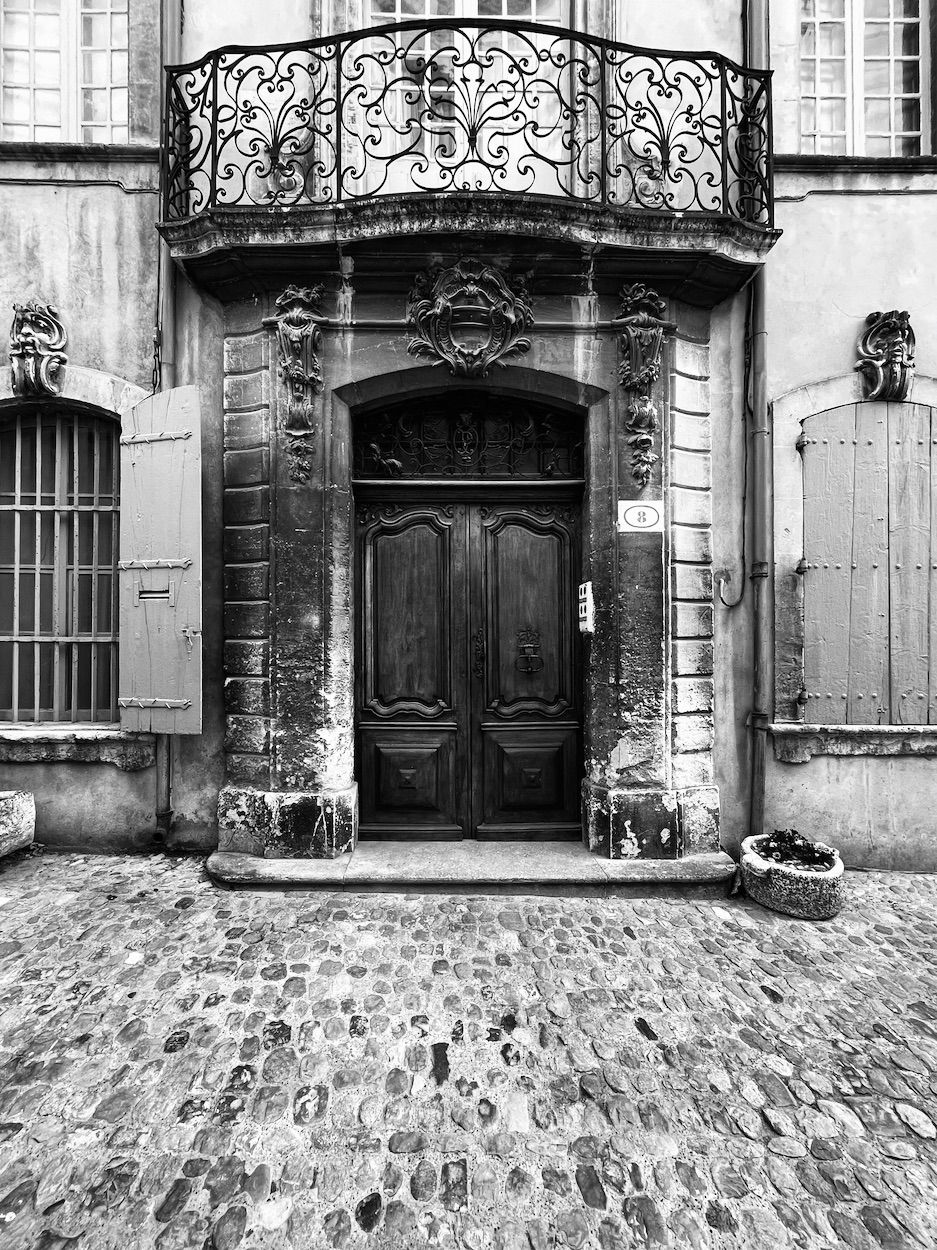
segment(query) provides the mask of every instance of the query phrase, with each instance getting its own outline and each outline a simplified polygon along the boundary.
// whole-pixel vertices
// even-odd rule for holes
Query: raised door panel
[[[562,837],[579,832],[579,737],[577,725],[550,727],[484,727],[482,731],[486,782],[484,818],[478,829],[478,836],[485,839],[503,836]]]
[[[554,717],[570,715],[574,700],[574,638],[572,628],[571,532],[568,524],[551,513],[541,518],[533,514],[503,509],[482,517],[484,566],[481,571],[487,656],[483,701],[486,712],[501,719],[532,715]]]
[[[439,716],[452,708],[451,646],[452,568],[451,519],[437,509],[410,513],[394,521],[380,522],[378,527],[365,535],[363,550],[364,633],[362,641],[364,708],[377,717],[388,717],[403,713],[420,716]]]
[[[361,727],[359,754],[360,822],[372,836],[403,834],[415,831],[422,837],[459,838],[462,834],[456,781],[455,750],[457,737],[456,728],[396,729],[383,725]]]

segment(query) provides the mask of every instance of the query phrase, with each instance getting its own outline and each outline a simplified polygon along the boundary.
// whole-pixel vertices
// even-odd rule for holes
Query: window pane
[[[111,90],[111,106],[110,117],[113,122],[118,123],[126,123],[128,119],[128,93],[127,88],[116,88]]]
[[[84,85],[102,85],[108,83],[108,53],[104,51],[95,51],[91,52],[85,51],[82,55],[82,73]]]
[[[865,0],[864,12],[866,17],[870,17],[889,18],[889,0]]]
[[[868,23],[865,28],[864,47],[864,53],[866,57],[886,57],[890,54],[889,33],[889,28],[887,24],[875,23]]]
[[[890,90],[890,63],[886,61],[869,61],[865,63],[864,74],[865,90],[867,94],[888,94]]]
[[[52,49],[60,47],[60,20],[58,16],[51,15],[43,16],[36,15],[34,25],[35,46],[41,48]]]
[[[60,126],[43,126],[37,125],[33,127],[32,139],[39,142],[46,141],[56,141],[62,139],[62,132]]]
[[[0,571],[0,632],[8,634],[13,632],[13,572]],[[12,546],[12,525],[9,536]]]
[[[906,93],[917,93],[920,89],[920,67],[918,61],[897,61],[895,67],[895,87],[897,92]]]
[[[845,132],[845,100],[823,99],[819,101],[820,119],[819,129],[824,132]]]
[[[3,38],[5,46],[25,48],[29,46],[29,16],[9,13],[5,15],[3,26]]]
[[[895,141],[896,151],[896,155],[911,156],[916,156],[921,155],[921,141],[919,137],[913,136],[898,136]]]
[[[819,28],[819,48],[821,55],[830,56],[845,56],[845,26],[841,23],[822,23]]]
[[[59,14],[61,10],[61,0],[34,0],[34,8],[37,13]]]
[[[897,17],[903,16],[908,17],[918,18],[920,14],[919,0],[894,0],[894,15]]]
[[[6,83],[29,83],[29,52],[25,51],[4,51],[3,56],[3,78]]]
[[[111,81],[116,85],[126,85],[128,81],[128,53],[125,51],[114,51],[111,55]]]
[[[111,18],[111,46],[123,48],[128,46],[128,17],[124,14],[114,14]]]
[[[890,100],[866,99],[864,107],[865,124],[867,132],[878,133],[888,133],[891,129],[891,111]]]
[[[843,17],[845,10],[844,8],[845,0],[818,0],[817,9],[817,13],[820,18]]]
[[[825,90],[832,93],[845,93],[845,65],[844,61],[822,60],[818,63],[820,67],[820,83]]]
[[[814,100],[810,99],[802,99],[801,104],[801,126],[802,132],[807,133],[815,131],[816,127],[816,104]]]
[[[891,148],[891,141],[887,136],[883,137],[879,136],[868,136],[866,140],[866,155],[873,157],[887,157],[892,155]]]
[[[897,104],[897,124],[896,129],[906,131],[919,131],[921,126],[921,118],[920,101],[916,99],[898,99]]]
[[[37,52],[34,56],[34,80],[37,86],[47,86],[58,85],[61,80],[60,52]]]
[[[815,55],[816,49],[816,27],[812,24],[803,24],[801,28],[801,52],[803,56],[811,56]]]
[[[4,719],[10,719],[12,712],[12,684],[13,654],[14,644],[10,642],[0,642],[0,716]]]
[[[34,95],[34,116],[37,123],[50,124],[57,124],[61,119],[60,91],[55,90],[37,90]]]
[[[30,572],[21,572],[19,576],[19,629],[21,633],[32,633],[35,628],[34,597],[35,593],[34,574]]]
[[[902,23],[895,25],[895,54],[900,55],[909,55],[914,56],[918,55],[920,50],[919,25],[915,23]]]
[[[12,88],[4,88],[2,97],[3,109],[3,114],[5,121],[19,122],[28,122],[30,115],[30,102],[28,89]]]
[[[106,48],[109,42],[108,19],[106,15],[84,15],[82,19],[82,46],[89,48]]]
[[[82,120],[86,122],[107,122],[107,91],[100,89],[83,89],[82,94]]]

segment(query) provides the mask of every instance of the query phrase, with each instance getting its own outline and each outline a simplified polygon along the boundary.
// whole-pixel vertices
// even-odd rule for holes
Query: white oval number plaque
[[[663,501],[619,501],[618,510],[618,532],[663,532]]]

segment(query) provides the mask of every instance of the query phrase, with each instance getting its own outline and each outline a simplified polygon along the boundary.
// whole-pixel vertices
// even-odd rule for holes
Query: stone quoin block
[[[32,792],[18,791],[0,791],[0,857],[33,844],[35,832],[35,800]]]
[[[711,524],[712,516],[712,503],[710,490],[696,491],[674,485],[670,489],[671,517],[676,524],[704,526]]]
[[[242,714],[256,716],[268,716],[270,711],[270,699],[269,682],[266,678],[250,677],[229,677],[225,679],[224,692],[225,709],[230,714]]]
[[[265,484],[269,478],[269,450],[265,447],[246,450],[228,450],[224,452],[224,480],[226,488]]]
[[[671,392],[671,404],[673,408],[691,414],[709,414],[711,405],[709,379],[697,377],[678,371],[672,375]]]
[[[672,605],[672,627],[674,638],[712,638],[714,613],[711,605],[703,603],[677,602]]]
[[[267,376],[266,369],[250,373],[225,377],[223,389],[223,405],[226,412],[255,409],[264,405],[267,400],[265,381]]]
[[[694,563],[712,563],[712,536],[710,527],[693,527],[674,524],[671,528],[672,558],[676,561],[684,561]]]
[[[269,521],[270,488],[262,485],[243,488],[226,488],[224,492],[223,512],[225,525],[237,526],[255,524]]]
[[[672,592],[675,599],[711,601],[713,596],[713,579],[711,567],[704,565],[689,565],[680,563],[672,565]]]
[[[229,640],[224,643],[224,669],[229,676],[269,676],[269,641],[253,641]]]
[[[713,674],[713,646],[711,642],[698,640],[675,640],[672,645],[672,662],[674,674],[685,676],[704,676]]]
[[[641,792],[616,791],[610,795],[610,857],[614,859],[631,858],[676,858],[681,853],[677,799],[675,792],[654,790]]]
[[[713,715],[700,713],[674,715],[672,729],[672,747],[674,752],[684,752],[707,751],[712,748],[714,740]]]
[[[224,414],[224,447],[226,451],[262,446],[266,446],[269,440],[269,413],[265,410]]]
[[[710,417],[674,412],[672,416],[672,446],[699,451],[710,451],[712,447],[712,425]]]
[[[226,638],[233,639],[267,638],[269,631],[269,603],[261,601],[227,603],[224,608],[224,630]]]
[[[712,463],[710,453],[676,449],[671,452],[671,480],[674,485],[702,490],[710,490],[712,483]]]
[[[267,789],[271,782],[271,765],[269,755],[229,753],[226,756],[226,775],[229,782],[238,783],[258,789]]]
[[[720,809],[718,789],[713,786],[677,791],[683,853],[689,855],[720,850],[719,829]]]
[[[357,787],[353,785],[345,790],[319,793],[304,791],[259,791],[228,785],[220,792],[218,809],[219,849],[261,855],[267,858],[334,858],[353,849],[357,839]]]
[[[226,719],[225,748],[226,752],[243,753],[268,754],[270,747],[270,720],[262,716],[228,715]]]
[[[713,709],[714,685],[712,678],[702,677],[677,677],[671,683],[673,706],[676,713],[699,712],[709,712]]]
[[[224,374],[246,373],[260,370],[264,367],[267,336],[265,332],[260,331],[244,335],[229,335],[224,338]]]
[[[674,352],[675,370],[681,374],[706,379],[710,377],[710,350],[708,340],[703,342],[695,341],[684,336],[679,331],[675,339]]]
[[[714,770],[712,756],[708,750],[694,753],[677,753],[672,756],[672,779],[674,787],[680,789],[699,786],[711,786],[714,780]]]
[[[269,566],[265,561],[254,564],[230,564],[225,567],[224,576],[225,598],[230,601],[242,601],[263,600],[269,598]]]
[[[269,525],[265,524],[230,526],[226,527],[224,533],[224,558],[227,563],[246,563],[264,561],[269,558]]]

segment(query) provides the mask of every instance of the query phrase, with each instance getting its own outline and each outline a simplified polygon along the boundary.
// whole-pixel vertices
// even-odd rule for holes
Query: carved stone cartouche
[[[857,346],[859,360],[855,367],[863,376],[866,386],[865,400],[905,401],[910,397],[914,374],[915,339],[907,311],[892,310],[885,312],[875,311],[866,317],[866,328],[860,337]]]
[[[67,335],[54,306],[32,301],[22,304],[14,304],[14,318],[11,330],[10,355],[13,393],[22,398],[54,397],[61,393],[63,379],[62,375],[67,359],[64,349],[67,342]]]
[[[298,483],[305,483],[311,474],[313,454],[312,446],[314,397],[323,390],[323,377],[318,352],[321,342],[320,324],[325,320],[319,312],[323,286],[299,287],[291,285],[276,300],[278,315],[264,320],[264,325],[275,329],[278,353],[278,374],[287,387],[287,404],[284,424],[289,478]]]
[[[525,336],[533,322],[524,280],[519,277],[509,281],[496,269],[476,259],[461,259],[455,266],[418,275],[408,301],[407,320],[417,335],[407,343],[410,355],[434,358],[436,363],[446,363],[454,376],[485,377],[494,364],[504,365],[506,357],[521,355],[531,348],[531,340]]]
[[[626,434],[631,448],[632,477],[642,489],[648,485],[654,464],[660,460],[654,449],[659,426],[658,412],[651,398],[651,389],[660,376],[662,346],[665,338],[676,332],[675,323],[664,320],[665,302],[657,293],[641,282],[621,289],[621,305],[615,323],[619,329],[622,358],[619,368],[619,384],[634,395],[627,408]]]

